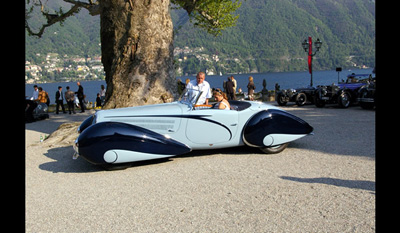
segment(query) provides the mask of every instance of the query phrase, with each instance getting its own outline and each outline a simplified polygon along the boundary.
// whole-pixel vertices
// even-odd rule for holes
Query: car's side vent
[[[131,124],[151,130],[165,130],[174,129],[175,127],[175,120],[171,119],[162,119],[136,118],[123,118],[119,120],[118,121]]]

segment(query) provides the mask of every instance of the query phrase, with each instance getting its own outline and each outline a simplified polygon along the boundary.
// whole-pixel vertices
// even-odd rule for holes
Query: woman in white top
[[[226,94],[222,92],[218,87],[217,89],[213,91],[213,94],[215,98],[218,102],[217,103],[214,107],[215,108],[226,110],[230,110],[230,105],[227,99],[227,98]]]

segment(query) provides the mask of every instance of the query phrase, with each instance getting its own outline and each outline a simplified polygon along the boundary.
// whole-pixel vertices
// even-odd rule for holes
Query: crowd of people
[[[182,80],[178,79],[178,90],[179,94],[183,94],[182,93],[185,88],[192,88],[201,90],[206,89],[210,86],[208,82],[203,80],[205,80],[205,73],[203,72],[199,72],[194,80],[191,81],[188,77],[186,80],[186,83],[183,83]],[[236,100],[236,93],[243,93],[241,88],[240,87],[237,91],[237,83],[236,79],[232,76],[231,76],[226,79],[228,80],[223,82],[223,91],[226,96],[227,100]],[[247,86],[248,90],[248,96],[249,100],[254,100],[254,91],[256,88],[251,75]],[[211,92],[216,89],[213,88],[211,89]],[[202,99],[204,98],[203,96]]]
[[[197,103],[200,105],[208,105],[209,100],[213,95],[217,103],[214,107],[216,108],[229,110],[230,106],[228,100],[236,100],[236,96],[237,82],[233,76],[228,77],[228,80],[223,83],[223,90],[219,89],[211,89],[210,84],[205,79],[205,72],[198,72],[195,80],[186,79],[186,84],[183,84],[179,79],[178,84],[178,90],[180,95],[185,88],[203,91]],[[69,114],[76,114],[75,110],[75,106],[79,108],[81,113],[85,112],[87,102],[85,99],[84,89],[80,82],[77,82],[78,90],[76,91],[71,91],[69,86],[65,86],[67,91],[63,92],[63,86],[58,86],[58,91],[56,91],[55,96],[56,109],[55,114],[59,114],[60,108],[65,115],[67,112],[64,106],[64,99],[67,105]],[[34,90],[31,99],[26,99],[26,122],[34,122],[33,111],[39,103],[43,103],[49,106],[50,104],[50,98],[48,93],[41,87],[34,85]],[[104,85],[101,85],[99,93],[97,95],[95,106],[98,107],[102,107],[104,103],[106,91]],[[250,75],[247,87],[249,100],[254,100],[254,93],[255,87],[253,79]],[[239,88],[239,94],[243,91]]]
[[[81,110],[81,113],[85,112],[87,101],[85,100],[86,96],[84,93],[83,87],[80,82],[76,82],[78,87],[77,91],[71,91],[69,86],[66,86],[66,91],[64,92],[62,86],[58,86],[58,90],[56,91],[55,96],[56,109],[55,114],[59,114],[60,108],[65,115],[67,112],[64,106],[64,99],[67,105],[69,114],[76,114],[75,110],[75,106]],[[26,100],[25,113],[26,111],[26,122],[29,123],[35,121],[33,115],[33,111],[38,105],[42,103],[48,106],[50,105],[50,98],[49,93],[44,90],[36,85],[33,86],[34,90],[31,98]],[[101,85],[100,91],[101,92],[97,93],[96,104],[97,107],[101,107],[104,103],[105,97],[105,89],[104,85]]]

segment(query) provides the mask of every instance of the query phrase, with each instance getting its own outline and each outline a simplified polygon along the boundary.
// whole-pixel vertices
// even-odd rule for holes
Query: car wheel
[[[299,93],[296,97],[296,103],[298,106],[302,106],[305,105],[305,104],[307,100],[306,94],[304,93]]]
[[[325,101],[319,98],[318,94],[315,99],[315,103],[316,107],[321,108],[325,106]]]
[[[269,147],[264,147],[260,148],[261,151],[267,154],[274,154],[282,152],[288,145],[288,143],[285,143],[280,145]]]
[[[279,94],[277,98],[277,102],[280,106],[284,106],[288,103],[285,101],[285,97],[284,96]]]
[[[340,107],[344,108],[348,108],[350,104],[350,97],[348,93],[344,92],[340,94],[338,98],[338,102]]]

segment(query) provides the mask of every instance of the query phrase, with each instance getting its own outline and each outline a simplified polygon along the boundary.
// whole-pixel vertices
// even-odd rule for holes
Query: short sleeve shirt
[[[197,103],[198,104],[205,104],[207,98],[211,98],[212,96],[211,90],[210,86],[208,82],[204,80],[201,84],[198,84],[196,79],[194,79],[187,84],[186,88],[188,89],[192,89],[202,91],[202,93]]]

